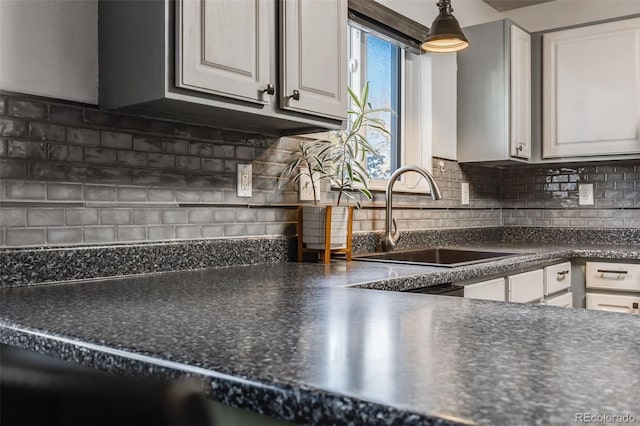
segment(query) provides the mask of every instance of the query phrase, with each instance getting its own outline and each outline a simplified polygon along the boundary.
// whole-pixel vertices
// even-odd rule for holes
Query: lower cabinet
[[[544,268],[464,285],[464,297],[476,299],[513,302],[518,303],[538,303],[553,306],[573,307],[571,287],[571,262],[558,263]]]
[[[637,314],[640,313],[640,264],[633,264],[617,262],[587,262],[585,270],[586,280],[586,308],[588,309]]]

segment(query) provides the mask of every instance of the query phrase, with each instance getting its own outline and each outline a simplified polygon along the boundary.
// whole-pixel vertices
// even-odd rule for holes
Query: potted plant
[[[293,155],[291,160],[282,171],[279,177],[279,188],[289,181],[296,183],[306,176],[311,183],[314,196],[314,205],[302,205],[299,211],[299,243],[298,258],[302,259],[302,249],[324,251],[325,261],[329,259],[329,251],[345,251],[349,259],[351,254],[351,224],[353,213],[353,206],[340,205],[344,198],[351,200],[357,209],[361,207],[358,194],[364,195],[368,201],[373,197],[368,188],[369,174],[366,165],[367,155],[378,155],[365,136],[363,130],[368,127],[388,136],[384,123],[376,114],[389,109],[374,109],[368,101],[369,87],[368,83],[363,86],[360,97],[349,88],[350,105],[346,130],[329,133],[329,139],[321,139],[302,141]],[[335,206],[318,206],[319,196],[315,182],[328,181],[338,194]]]

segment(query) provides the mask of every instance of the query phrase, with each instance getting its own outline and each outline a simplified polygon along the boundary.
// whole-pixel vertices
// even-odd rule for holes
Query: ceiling
[[[535,5],[542,3],[548,2],[554,0],[482,0],[498,11],[502,12],[523,7]]]

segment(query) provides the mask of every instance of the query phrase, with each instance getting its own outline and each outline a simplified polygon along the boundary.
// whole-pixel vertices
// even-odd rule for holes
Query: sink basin
[[[460,249],[431,248],[429,249],[423,249],[376,253],[354,256],[352,260],[422,265],[452,267],[462,266],[500,259],[515,255],[514,253],[495,252]]]

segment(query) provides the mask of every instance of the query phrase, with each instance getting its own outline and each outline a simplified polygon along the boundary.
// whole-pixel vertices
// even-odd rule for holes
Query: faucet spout
[[[432,199],[435,200],[442,198],[441,192],[438,186],[430,172],[423,167],[409,165],[397,169],[390,177],[387,185],[385,194],[386,204],[385,235],[382,246],[384,251],[393,251],[398,243],[400,236],[395,218],[393,218],[392,211],[393,187],[395,183],[401,175],[407,172],[416,172],[422,175],[426,180],[429,186]]]

